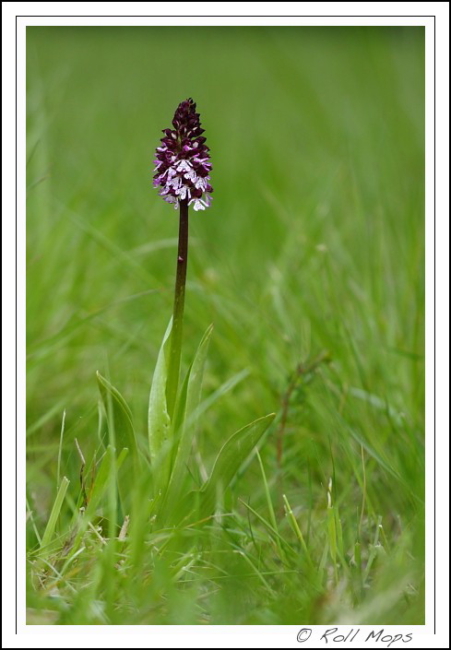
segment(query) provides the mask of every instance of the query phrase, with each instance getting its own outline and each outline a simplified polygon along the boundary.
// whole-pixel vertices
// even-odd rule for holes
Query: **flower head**
[[[212,200],[210,195],[213,190],[210,184],[210,173],[212,166],[210,161],[209,150],[205,143],[207,139],[201,135],[205,132],[201,127],[199,112],[196,114],[196,104],[190,98],[179,104],[172,121],[173,129],[163,129],[164,136],[161,140],[161,144],[156,151],[153,186],[162,188],[159,193],[167,202],[175,204],[176,209],[180,201],[187,200],[189,205],[193,205],[194,210],[203,210],[209,206]]]

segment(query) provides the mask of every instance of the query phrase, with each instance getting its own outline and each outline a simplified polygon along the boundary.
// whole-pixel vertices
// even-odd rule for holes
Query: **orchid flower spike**
[[[191,98],[179,103],[172,122],[173,129],[163,129],[164,136],[161,140],[161,145],[156,149],[156,154],[153,185],[161,188],[159,193],[167,202],[173,203],[176,210],[179,206],[179,202],[187,200],[188,205],[192,205],[195,211],[202,210],[210,206],[212,199],[210,195],[213,191],[210,181],[210,173],[212,166],[210,161],[209,148],[205,143],[207,139],[202,135],[205,130],[201,128],[200,115],[196,111],[196,105]]]

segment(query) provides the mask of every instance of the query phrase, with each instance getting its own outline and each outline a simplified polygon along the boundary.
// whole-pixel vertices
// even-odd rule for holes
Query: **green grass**
[[[28,622],[38,624],[313,624],[349,622],[363,624],[424,624],[424,33],[423,28],[27,28],[27,549]],[[214,324],[205,371],[198,428],[189,465],[193,488],[207,479],[220,448],[233,432],[269,412],[278,414],[255,454],[251,454],[220,499],[220,513],[214,518],[162,524],[154,512],[151,471],[127,472],[130,512],[121,512],[117,491],[132,458],[117,457],[108,445],[107,418],[101,410],[96,371],[118,389],[130,407],[139,450],[146,450],[148,395],[159,347],[172,312],[178,215],[151,188],[153,152],[178,103],[189,96],[196,100],[212,153],[214,202],[207,212],[192,214],[182,367],[186,372],[207,325]]]

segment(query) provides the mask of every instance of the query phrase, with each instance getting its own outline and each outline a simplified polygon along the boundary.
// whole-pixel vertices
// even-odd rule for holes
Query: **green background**
[[[332,588],[325,577],[322,594],[308,591],[305,573],[275,574],[274,596],[224,551],[223,567],[231,578],[204,583],[201,570],[189,592],[162,569],[161,586],[167,608],[132,612],[126,605],[115,623],[295,623],[300,622],[423,623],[424,612],[424,28],[186,27],[27,27],[27,497],[37,530],[43,530],[55,496],[55,479],[62,414],[67,411],[61,471],[70,478],[75,500],[80,467],[74,437],[89,459],[97,448],[97,370],[107,375],[131,405],[138,434],[145,437],[148,392],[158,348],[172,310],[178,215],[151,186],[154,151],[179,102],[191,96],[196,101],[212,156],[213,207],[191,215],[183,368],[187,366],[207,325],[214,325],[203,395],[222,389],[225,394],[203,415],[198,443],[208,466],[226,437],[254,418],[275,410],[278,416],[261,449],[262,459],[282,532],[286,523],[277,506],[283,491],[309,532],[309,544],[320,563],[328,531],[322,529],[326,514],[328,481],[333,476],[333,499],[339,509],[348,560],[357,541],[383,549],[361,594],[356,596],[346,576]],[[254,457],[232,487],[227,505],[240,519],[249,517],[238,498],[246,499],[265,518],[267,514],[261,471]],[[33,622],[100,623],[68,595],[69,615],[36,586],[30,588],[29,603]],[[291,396],[285,432],[282,468],[276,462],[276,443],[283,399],[298,363],[309,363],[323,352],[330,357]],[[261,557],[272,563],[272,546],[262,541]],[[380,521],[387,541],[372,543]],[[27,538],[31,551],[37,542],[31,526]],[[142,594],[157,603],[159,590]],[[238,383],[228,391],[226,382],[235,376]],[[57,611],[49,619],[39,612]]]

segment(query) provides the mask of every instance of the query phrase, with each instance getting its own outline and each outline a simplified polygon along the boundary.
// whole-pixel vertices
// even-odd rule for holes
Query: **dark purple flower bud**
[[[196,105],[191,98],[179,104],[172,121],[173,129],[166,128],[162,131],[164,136],[161,140],[161,145],[157,147],[153,183],[154,187],[161,187],[159,194],[168,202],[175,204],[176,209],[180,201],[187,200],[189,205],[193,205],[194,210],[203,210],[211,204],[211,194],[213,189],[209,182],[212,167],[209,154],[209,149],[205,144],[206,138],[202,136],[204,132],[200,124],[200,117],[196,110]]]

